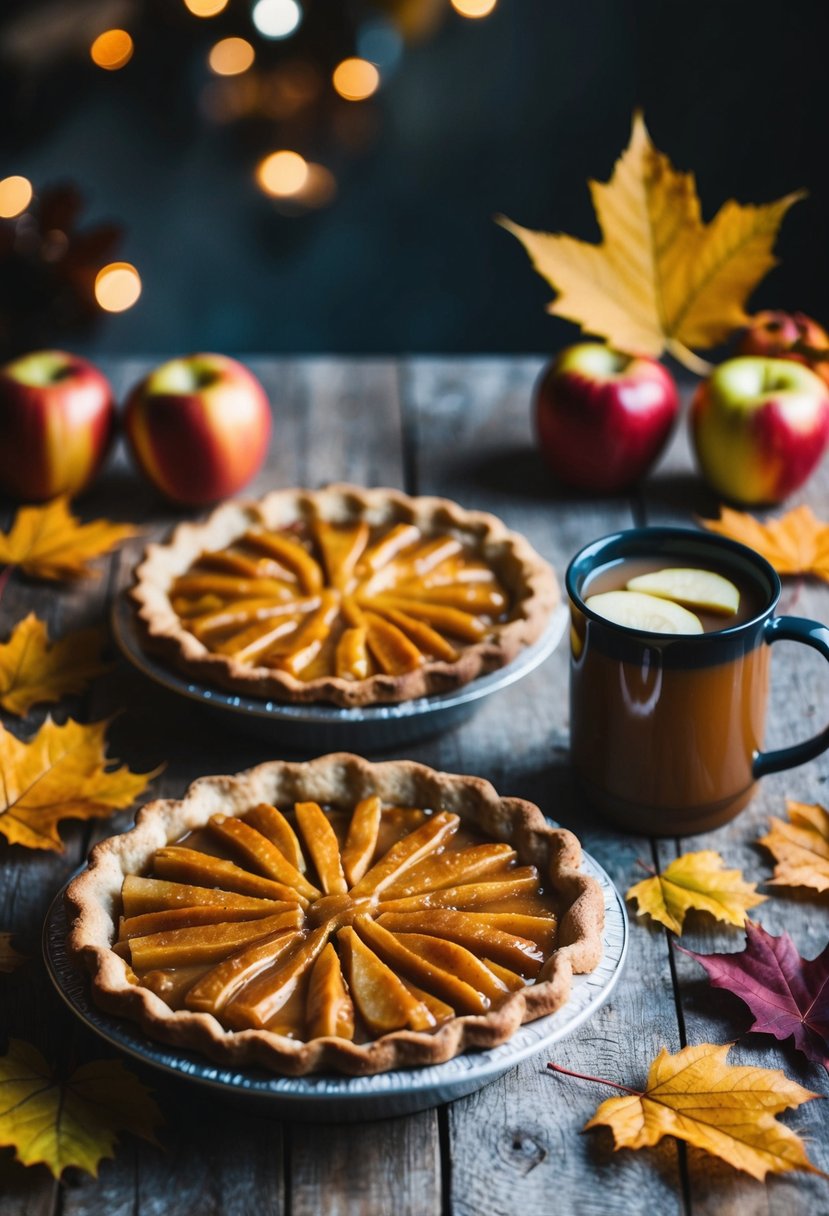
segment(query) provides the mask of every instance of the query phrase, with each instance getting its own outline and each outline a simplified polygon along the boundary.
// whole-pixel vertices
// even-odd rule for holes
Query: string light
[[[375,65],[364,59],[353,57],[343,60],[335,69],[332,76],[334,88],[340,96],[349,101],[362,101],[373,95],[380,85],[380,75]]]
[[[281,39],[290,36],[298,27],[302,19],[302,10],[297,0],[258,0],[252,11],[252,20],[259,33],[270,39]]]
[[[221,76],[233,76],[244,72],[250,68],[254,61],[255,55],[253,46],[245,39],[238,37],[228,37],[221,40],[214,45],[209,54],[208,63],[213,72]]]
[[[104,266],[97,274],[94,286],[95,297],[98,304],[104,311],[116,313],[124,311],[135,305],[141,294],[142,286],[140,277],[135,267],[128,262],[116,262]]]
[[[302,156],[294,151],[280,150],[265,157],[258,166],[256,172],[256,180],[262,190],[275,197],[290,197],[298,193],[306,184],[309,169],[308,164]]]
[[[134,50],[134,45],[132,37],[125,29],[110,29],[100,34],[92,43],[90,49],[90,56],[96,65],[107,71],[115,71],[121,69],[131,60]]]
[[[227,7],[228,0],[184,0],[185,7],[194,15],[201,18],[209,18],[219,14]]]
[[[497,5],[497,0],[451,0],[452,5],[459,14],[465,17],[474,19],[483,18],[491,14]]]
[[[33,197],[33,188],[28,179],[22,176],[14,175],[0,180],[0,218],[7,219],[14,218],[25,211]]]

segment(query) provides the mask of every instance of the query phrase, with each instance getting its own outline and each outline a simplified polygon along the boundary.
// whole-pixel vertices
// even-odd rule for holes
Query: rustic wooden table
[[[155,1092],[165,1116],[160,1149],[126,1136],[96,1179],[72,1170],[57,1184],[42,1166],[25,1170],[0,1151],[0,1216],[238,1215],[501,1216],[672,1214],[828,1213],[829,1184],[815,1176],[791,1175],[761,1184],[669,1139],[653,1150],[613,1152],[609,1131],[579,1133],[609,1089],[544,1072],[545,1057],[536,1057],[476,1094],[440,1109],[370,1125],[290,1125],[220,1103],[150,1070],[138,1070]],[[252,489],[341,480],[451,496],[467,506],[492,510],[525,534],[560,573],[580,545],[604,533],[644,522],[692,522],[694,513],[713,514],[716,504],[695,476],[682,430],[654,476],[633,496],[598,501],[564,493],[550,485],[531,443],[529,401],[537,359],[314,360],[250,359],[271,397],[276,415],[271,460]],[[642,876],[640,862],[659,867],[687,848],[715,848],[754,881],[770,877],[772,861],[755,842],[786,797],[827,802],[828,759],[767,780],[754,804],[732,824],[700,839],[660,841],[619,834],[595,820],[574,796],[568,764],[567,649],[565,644],[529,678],[497,696],[460,729],[409,750],[413,757],[442,769],[485,775],[503,793],[527,797],[574,831],[623,891]],[[593,1020],[555,1048],[554,1059],[572,1069],[638,1086],[659,1047],[735,1040],[749,1021],[744,1005],[707,985],[700,968],[677,950],[668,932],[634,919],[626,970],[611,999]],[[0,982],[0,1032],[32,1040],[57,1064],[112,1054],[65,1011],[39,960],[39,929],[52,895],[100,836],[127,825],[130,814],[101,826],[68,825],[62,856],[0,846],[0,930],[13,930],[31,962]],[[168,762],[149,794],[177,797],[198,774],[236,771],[279,753],[261,741],[222,731],[121,664],[84,698],[72,698],[57,710],[90,721],[124,709],[111,728],[114,753],[138,770]],[[57,590],[13,577],[3,597],[0,637],[32,607],[48,620],[52,633],[105,618],[113,591],[125,582],[143,542],[135,541],[113,556],[99,582]],[[822,662],[804,647],[776,647],[769,745],[792,743],[823,726],[829,705]],[[129,472],[120,452],[82,507],[83,514],[139,522],[147,535],[163,535],[175,516]],[[770,932],[790,931],[802,955],[815,956],[827,940],[827,902],[780,892],[758,909],[757,917]],[[826,1073],[764,1037],[740,1038],[731,1060],[781,1068],[809,1088],[829,1095]],[[783,1118],[807,1138],[814,1163],[829,1171],[829,1107],[816,1101]],[[829,586],[787,584],[783,609],[829,620]],[[743,935],[699,916],[684,940],[700,951],[739,949]],[[825,517],[829,514],[829,461],[807,489],[806,500]],[[120,393],[137,379],[145,364],[123,359],[108,368]],[[37,712],[11,728],[28,736],[45,716]]]

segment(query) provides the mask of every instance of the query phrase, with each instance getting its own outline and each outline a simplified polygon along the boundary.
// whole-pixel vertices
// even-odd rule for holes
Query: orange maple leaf
[[[829,524],[817,518],[808,506],[803,505],[763,524],[750,514],[722,507],[719,520],[699,520],[708,530],[743,543],[765,557],[780,575],[813,575],[829,582]]]
[[[818,891],[829,891],[829,812],[821,806],[805,804],[789,800],[787,804],[789,823],[776,817],[771,817],[771,830],[759,840],[773,855],[777,863],[774,870],[774,876],[769,885],[802,886]]]
[[[114,524],[106,520],[97,520],[83,524],[70,512],[67,497],[61,496],[43,505],[20,508],[10,531],[0,535],[0,565],[18,566],[26,573],[39,578],[58,580],[88,576],[94,573],[89,567],[89,562],[102,555],[122,540],[135,535],[137,530],[134,526]]]
[[[776,1119],[776,1115],[820,1096],[789,1080],[782,1071],[750,1066],[731,1066],[725,1061],[732,1045],[701,1044],[687,1047],[672,1055],[664,1048],[650,1066],[646,1090],[642,1092],[550,1064],[551,1070],[624,1089],[626,1096],[605,1100],[585,1126],[586,1130],[605,1124],[612,1129],[615,1149],[654,1146],[667,1134],[710,1153],[762,1181],[768,1173],[782,1173],[796,1169],[822,1174],[809,1160],[800,1137]]]
[[[61,850],[62,844],[58,831],[58,823],[65,818],[86,819],[107,817],[116,810],[128,807],[143,791],[160,769],[145,774],[133,773],[125,766],[107,770],[105,734],[109,721],[84,725],[72,720],[60,725],[48,719],[30,742],[22,741],[0,726],[0,833],[11,843],[30,848]]]
[[[0,705],[13,714],[24,716],[35,703],[60,700],[64,695],[82,691],[93,677],[110,670],[110,666],[101,661],[100,654],[105,641],[104,630],[96,628],[75,631],[50,645],[46,624],[31,613],[16,625],[8,641],[0,645]]]

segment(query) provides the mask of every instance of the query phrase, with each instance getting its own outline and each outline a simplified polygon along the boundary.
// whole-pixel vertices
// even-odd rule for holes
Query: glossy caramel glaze
[[[204,553],[170,588],[171,602],[182,623],[209,651],[247,664],[284,671],[303,682],[330,676],[358,682],[377,674],[400,675],[432,661],[455,662],[462,647],[485,640],[510,613],[509,597],[496,574],[472,548],[449,534],[427,536],[411,523],[376,529],[366,523],[336,524],[319,519],[278,531],[251,529],[224,550]]]
[[[454,813],[382,806],[375,796],[359,802],[351,813],[324,809],[314,802],[299,803],[285,812],[263,804],[236,818],[215,814],[203,828],[156,852],[147,876],[127,876],[122,889],[123,912],[116,949],[129,964],[135,981],[157,993],[171,1008],[211,1013],[228,1029],[264,1028],[303,1041],[330,1035],[364,1043],[396,1029],[433,1030],[455,1015],[487,1013],[517,989],[534,982],[556,945],[556,909],[534,866],[519,866],[513,847],[469,833]]]

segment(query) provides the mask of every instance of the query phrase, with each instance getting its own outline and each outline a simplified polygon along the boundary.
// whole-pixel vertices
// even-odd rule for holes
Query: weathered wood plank
[[[703,849],[719,850],[728,865],[739,867],[748,879],[761,883],[771,876],[772,858],[755,842],[767,829],[769,815],[784,816],[785,798],[826,803],[829,762],[825,756],[801,768],[767,778],[752,803],[734,821],[713,832],[659,845],[659,860],[663,867],[679,852]],[[724,1213],[768,1213],[772,1216],[796,1216],[823,1210],[827,1205],[825,1181],[800,1174],[771,1179],[765,1187],[696,1151],[690,1151],[688,1163],[693,1212],[702,1216],[720,1216]],[[766,746],[787,746],[822,728],[829,717],[828,672],[820,657],[802,645],[775,646]],[[709,987],[703,970],[683,953],[673,949],[687,1042],[730,1042],[742,1034],[751,1019],[744,1005],[731,995]],[[714,516],[719,503],[695,475],[686,431],[680,428],[658,475],[644,487],[643,506],[648,523],[692,523],[691,513]],[[829,935],[829,919],[824,901],[780,888],[765,888],[769,899],[751,913],[770,933],[789,932],[803,956],[812,957],[825,947]],[[807,1088],[829,1096],[826,1072],[765,1035],[740,1040],[729,1056],[731,1062],[781,1069]],[[810,1157],[825,1171],[829,1166],[829,1108],[817,1101],[783,1118],[786,1123],[808,1138]],[[704,953],[741,950],[745,934],[702,915],[690,916],[682,942],[690,948]],[[829,587],[822,583],[785,581],[781,611],[829,621]],[[829,514],[829,467],[826,463],[800,494],[779,511],[806,500],[823,519]],[[673,484],[683,487],[681,497],[671,492]]]
[[[629,1153],[613,1158],[607,1133],[578,1134],[608,1090],[544,1072],[545,1057],[537,1056],[499,1081],[448,1108],[452,1210],[455,1216],[544,1216],[551,1211],[593,1213],[682,1212],[681,1183],[676,1148],[669,1143],[649,1159]],[[538,365],[536,360],[415,360],[406,366],[404,388],[409,427],[417,442],[414,469],[418,492],[446,494],[469,506],[492,510],[527,536],[562,576],[567,561],[583,543],[633,521],[630,503],[623,499],[598,501],[567,494],[552,486],[531,444],[528,400]],[[622,889],[636,878],[637,859],[651,860],[649,841],[608,831],[574,798],[568,765],[567,642],[536,673],[491,701],[468,725],[411,753],[426,762],[487,777],[504,793],[529,797],[549,815],[573,828]],[[634,932],[626,972],[609,1004],[573,1037],[556,1045],[552,1058],[567,1067],[625,1082],[635,1080],[660,1045],[679,1046],[666,939]]]

